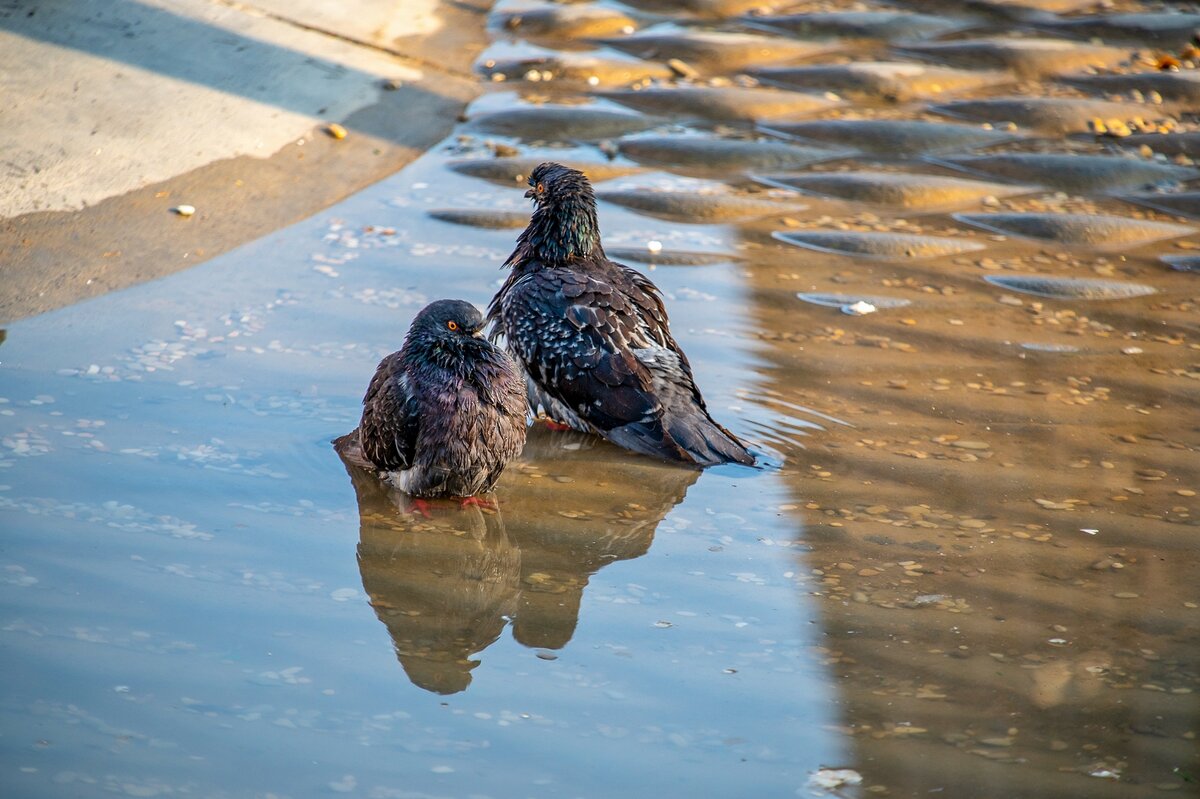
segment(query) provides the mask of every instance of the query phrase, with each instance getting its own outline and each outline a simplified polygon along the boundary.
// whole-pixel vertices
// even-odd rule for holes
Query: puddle
[[[686,118],[691,117],[721,121],[748,121],[805,115],[834,106],[839,102],[822,95],[765,88],[755,88],[735,86],[711,86],[688,87],[681,86],[668,88],[652,87],[606,92],[602,95],[621,104],[649,113],[669,113]]]
[[[1005,154],[945,158],[941,162],[956,168],[1011,180],[1025,181],[1071,192],[1102,193],[1133,189],[1162,182],[1172,182],[1200,177],[1200,172],[1188,168],[1138,159],[1098,155],[1070,155],[1047,153],[1011,153]]]
[[[1200,552],[1196,546],[1200,383],[1196,229],[1170,211],[1194,209],[1195,118],[1167,104],[1069,96],[1066,83],[1015,82],[963,62],[951,109],[976,123],[939,120],[926,90],[894,96],[797,98],[746,78],[749,67],[843,65],[849,53],[930,73],[903,60],[901,33],[931,44],[996,40],[1019,24],[1088,43],[1130,20],[1078,0],[908,4],[912,11],[744,0],[633,0],[624,4],[498,7],[495,61],[589,54],[631,64],[631,76],[480,77],[490,87],[452,137],[391,178],[306,221],[176,276],[21,322],[0,333],[0,522],[6,795],[36,797],[129,795],[443,797],[585,796],[1124,797],[1195,795],[1200,708]],[[484,305],[497,289],[523,213],[523,176],[542,159],[586,165],[597,185],[606,250],[652,275],[714,417],[753,445],[766,466],[681,470],[539,425],[497,488],[497,513],[442,501],[427,516],[337,458],[329,441],[354,427],[366,381],[424,303],[449,295]],[[1054,161],[1002,160],[1010,150],[1083,159],[1109,176],[1055,193]],[[1097,138],[1088,118],[1172,119],[1171,133]],[[1167,47],[1188,19],[1135,18],[1131,48]],[[956,177],[929,153],[1022,184],[1002,187]],[[1179,193],[1146,193],[1128,164],[1184,182]],[[804,191],[802,209],[746,173],[767,164],[765,179]],[[612,88],[647,101],[637,114],[601,96]],[[810,165],[819,147],[864,159]],[[635,163],[708,177],[706,184]],[[752,141],[755,128],[787,139]],[[1111,153],[1132,143],[1137,162]]]
[[[1146,114],[1148,110],[1131,103],[1063,98],[1047,98],[1002,97],[977,100],[961,100],[931,107],[933,111],[957,118],[979,120],[998,125],[1014,124],[1023,128],[1039,128],[1050,134],[1057,133],[1086,131],[1091,120],[1129,119]]]
[[[483,157],[451,161],[446,165],[454,171],[465,175],[487,179],[500,185],[519,189],[523,192],[528,189],[527,182],[529,175],[536,166],[544,161],[546,157],[523,158],[501,157],[491,157],[485,154]],[[593,183],[633,174],[638,171],[637,166],[613,164],[604,162],[580,161],[557,155],[558,162],[584,172]]]
[[[716,172],[727,176],[740,170],[763,169],[795,169],[806,165],[843,157],[846,153],[828,149],[797,146],[774,140],[721,139],[697,136],[687,137],[677,136],[648,136],[625,139],[618,143],[620,153],[639,163],[710,174]]]
[[[766,29],[804,38],[833,39],[839,38],[862,39],[902,39],[931,36],[950,32],[964,26],[964,21],[924,14],[887,11],[852,11],[848,12],[815,12],[791,14],[763,14],[748,16],[746,22]]]
[[[956,218],[968,224],[994,231],[1067,245],[1078,245],[1111,249],[1127,248],[1154,241],[1180,237],[1193,233],[1196,229],[1176,224],[1129,219],[1124,217],[1092,214],[1050,214],[1028,213],[1002,214],[955,214]]]
[[[916,174],[857,170],[840,172],[813,172],[794,175],[764,176],[760,178],[765,184],[796,189],[805,193],[835,197],[846,200],[916,209],[954,208],[974,204],[988,197],[997,197],[1032,192],[1032,187],[1014,186],[953,178]]]
[[[481,133],[505,135],[528,141],[580,140],[594,141],[650,128],[656,124],[655,120],[638,114],[602,108],[546,105],[519,107],[489,112],[472,119],[468,126]]]
[[[980,127],[916,120],[836,120],[793,123],[768,123],[763,129],[787,136],[846,146],[883,156],[904,155],[953,150],[968,150],[1015,138],[1012,134]]]
[[[828,46],[779,37],[762,36],[750,33],[697,30],[651,30],[639,32],[629,36],[603,39],[598,41],[620,51],[647,60],[665,62],[674,58],[705,72],[718,73],[729,72],[760,64],[795,60],[828,51]]]
[[[814,91],[828,90],[854,97],[895,101],[936,98],[948,93],[976,88],[1003,80],[1003,75],[994,72],[961,70],[906,62],[854,62],[844,65],[823,65],[755,70],[752,74],[769,83],[787,88]]]
[[[1046,27],[1081,37],[1099,37],[1113,41],[1130,42],[1167,47],[1181,47],[1186,45],[1200,21],[1200,13],[1179,13],[1168,11],[1112,14],[1104,15],[1087,15],[1043,20],[1042,24]]]
[[[702,224],[743,220],[759,217],[792,213],[802,210],[804,206],[800,204],[757,199],[728,193],[696,191],[660,191],[636,186],[622,190],[600,190],[595,193],[598,199],[663,219],[679,222]]]
[[[523,214],[519,212],[504,212],[487,209],[432,209],[427,212],[430,217],[437,220],[453,224],[492,229],[523,229],[528,222],[528,214]]]
[[[1136,297],[1156,293],[1156,288],[1142,284],[1083,278],[1050,277],[1035,275],[994,275],[985,278],[989,283],[1020,292],[1058,299],[1109,300]]]
[[[1122,49],[1093,46],[1067,40],[1015,38],[983,38],[971,40],[904,44],[903,50],[933,60],[944,62],[957,67],[1007,69],[1023,77],[1037,77],[1051,74],[1083,72],[1089,68],[1108,67],[1128,58],[1128,54]]]
[[[777,232],[774,236],[782,241],[804,247],[845,255],[892,259],[907,259],[928,258],[983,250],[985,245],[967,238],[946,238],[878,232],[830,231]]]

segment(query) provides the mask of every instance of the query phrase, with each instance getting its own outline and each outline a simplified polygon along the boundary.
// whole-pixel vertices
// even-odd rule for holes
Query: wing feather
[[[358,430],[363,453],[382,472],[408,469],[414,461],[415,448],[420,425],[420,415],[400,353],[393,353],[381,361],[363,399],[363,415]]]
[[[638,315],[629,313],[621,293],[602,277],[562,268],[541,267],[516,280],[504,295],[501,311],[509,347],[515,352],[541,390],[589,424],[602,431],[653,418],[658,408],[652,389],[652,374],[632,354],[631,343],[644,335],[637,330],[642,323]]]
[[[709,416],[687,359],[671,335],[661,294],[648,278],[629,268],[602,258],[596,261],[555,266],[530,260],[516,266],[489,309],[495,333],[503,336],[535,388],[530,401],[569,411],[574,418],[559,419],[597,433],[626,448],[667,459],[705,465],[727,461],[753,463],[753,458],[736,439]]]

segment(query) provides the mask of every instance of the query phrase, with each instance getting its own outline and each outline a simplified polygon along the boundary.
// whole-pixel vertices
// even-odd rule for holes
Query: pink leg
[[[465,509],[468,507],[473,506],[492,511],[498,510],[496,503],[483,497],[477,496],[460,498],[460,509]]]
[[[570,425],[559,423],[547,417],[545,419],[545,423],[550,430],[555,431],[569,431],[573,429]]]
[[[427,519],[432,519],[432,504],[427,500],[419,498],[414,498],[410,506],[408,507],[407,512],[416,515],[420,515]]]

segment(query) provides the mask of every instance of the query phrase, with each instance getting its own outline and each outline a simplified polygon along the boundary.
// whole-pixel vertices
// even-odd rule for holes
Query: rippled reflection
[[[358,500],[360,524],[358,559],[364,589],[376,614],[388,630],[404,672],[416,686],[442,695],[465,691],[482,652],[498,640],[507,622],[511,621],[515,640],[531,648],[560,649],[570,641],[578,623],[583,593],[592,575],[610,563],[639,557],[649,551],[657,525],[681,500],[700,473],[632,456],[581,434],[552,432],[539,425],[532,430],[521,460],[510,467],[497,490],[497,509],[486,509],[452,500],[435,500],[424,513],[408,496],[381,482],[374,473],[345,462]]]

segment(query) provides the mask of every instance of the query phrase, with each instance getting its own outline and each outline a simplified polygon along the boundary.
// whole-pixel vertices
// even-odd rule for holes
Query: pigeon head
[[[448,368],[464,358],[469,358],[490,346],[483,337],[484,320],[480,311],[473,305],[464,301],[447,299],[434,302],[422,309],[413,320],[406,338],[404,349]]]
[[[586,176],[582,172],[554,162],[544,162],[533,169],[528,179],[530,190],[526,192],[525,197],[534,199],[539,207],[552,206],[579,201],[589,202],[594,206],[594,197],[591,186]]]
[[[530,187],[525,196],[534,200],[536,206],[529,225],[519,238],[517,253],[523,253],[522,259],[533,257],[548,265],[591,256],[594,252],[602,254],[594,193],[586,176],[580,171],[552,162],[545,162],[532,170],[528,182]]]

